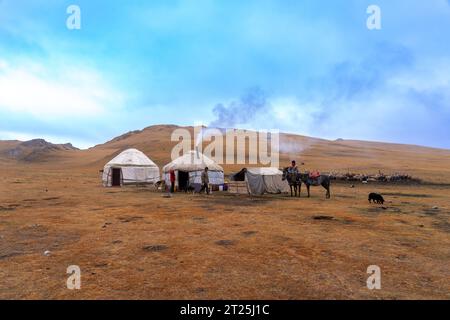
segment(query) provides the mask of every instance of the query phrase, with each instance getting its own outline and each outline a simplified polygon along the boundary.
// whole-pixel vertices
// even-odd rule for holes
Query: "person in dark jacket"
[[[202,186],[199,192],[200,193],[202,193],[205,189],[208,195],[209,195],[210,191],[209,188],[209,184],[208,167],[205,167],[205,168],[201,175],[201,180]]]
[[[294,160],[291,161],[291,165],[292,166],[288,167],[288,173],[291,174],[295,174],[295,175],[299,172],[298,169],[297,164],[296,166],[296,161]]]

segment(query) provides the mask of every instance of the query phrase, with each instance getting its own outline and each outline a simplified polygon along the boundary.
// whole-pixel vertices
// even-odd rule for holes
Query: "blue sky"
[[[42,137],[54,142],[71,142],[80,147],[89,147],[130,130],[140,129],[153,124],[170,123],[185,125],[200,124],[257,129],[273,129],[331,139],[340,138],[398,142],[450,148],[450,4],[447,0],[413,1],[314,0],[298,1],[233,0],[71,1],[0,0],[0,139],[26,139]],[[373,3],[381,8],[382,30],[368,30],[366,9]],[[81,30],[70,30],[66,28],[67,8],[72,3],[81,8]]]

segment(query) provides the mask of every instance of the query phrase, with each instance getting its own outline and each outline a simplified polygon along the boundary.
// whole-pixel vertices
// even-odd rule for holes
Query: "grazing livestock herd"
[[[370,182],[410,182],[414,183],[415,182],[420,184],[421,180],[406,174],[398,174],[398,173],[390,175],[386,175],[380,172],[375,175],[356,173],[349,173],[342,174],[344,173],[330,173],[330,179],[339,181]]]

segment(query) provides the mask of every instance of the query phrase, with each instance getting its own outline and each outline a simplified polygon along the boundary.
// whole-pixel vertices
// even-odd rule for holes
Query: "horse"
[[[289,168],[284,168],[283,171],[282,179],[283,181],[287,180],[288,184],[289,184],[291,193],[291,197],[293,197],[295,192],[295,197],[297,197],[297,189],[298,191],[298,197],[300,197],[301,189],[301,182],[299,178],[298,172],[289,172]]]
[[[330,188],[331,180],[329,176],[325,175],[319,175],[318,177],[312,178],[310,176],[308,172],[304,173],[298,173],[298,177],[300,181],[306,185],[308,194],[308,199],[310,196],[310,186],[317,186],[321,185],[322,187],[326,189],[326,198],[328,199],[331,197],[330,192]]]

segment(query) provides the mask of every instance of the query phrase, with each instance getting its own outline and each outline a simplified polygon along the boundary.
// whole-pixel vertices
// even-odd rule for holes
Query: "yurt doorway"
[[[121,186],[121,169],[119,168],[112,168],[112,186]]]
[[[178,171],[178,182],[179,190],[186,190],[189,184],[189,172],[182,171]]]

